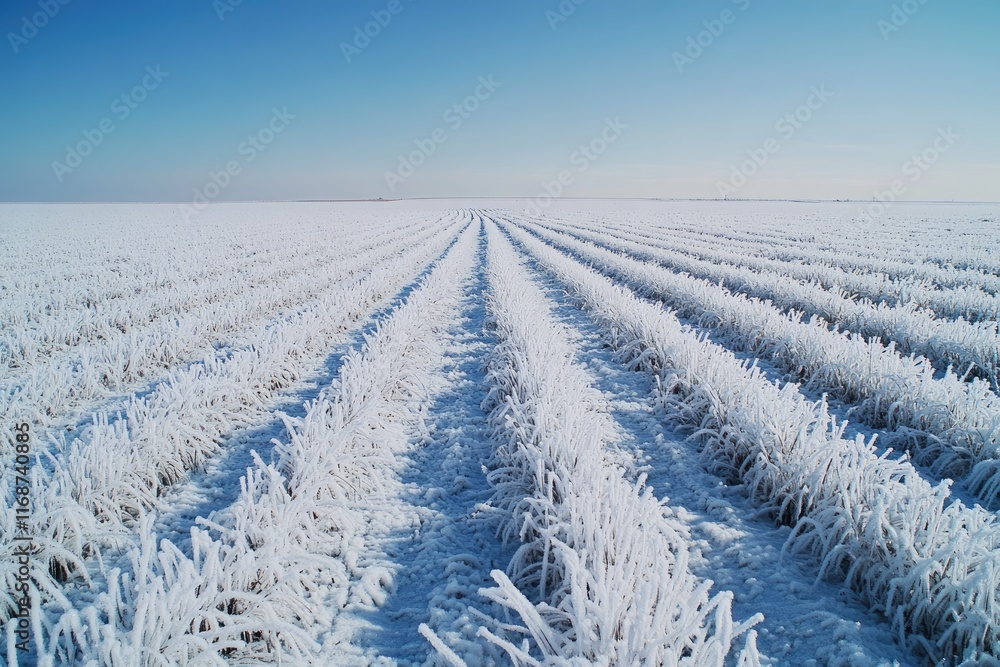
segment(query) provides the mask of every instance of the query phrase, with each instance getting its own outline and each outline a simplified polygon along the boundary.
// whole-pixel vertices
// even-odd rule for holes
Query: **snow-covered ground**
[[[1000,206],[901,203],[862,227],[861,205],[848,203],[562,200],[541,208],[520,200],[428,200],[414,202],[217,204],[188,224],[173,205],[0,205],[0,462],[4,467],[0,528],[0,664],[631,665],[989,665],[1000,658],[1000,404],[997,311],[1000,295]],[[30,538],[34,549],[23,571],[19,538]],[[30,447],[17,447],[21,423],[30,425]]]

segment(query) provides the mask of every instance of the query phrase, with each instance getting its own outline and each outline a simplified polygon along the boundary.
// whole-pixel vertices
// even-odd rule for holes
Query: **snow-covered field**
[[[4,467],[0,512],[0,665],[691,665],[1000,665],[1000,205],[898,205],[863,226],[858,203],[557,201],[541,212],[513,199],[420,202],[216,204],[188,223],[174,205],[0,205],[0,463]]]

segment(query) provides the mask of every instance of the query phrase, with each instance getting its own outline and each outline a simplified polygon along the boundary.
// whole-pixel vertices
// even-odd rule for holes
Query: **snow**
[[[536,219],[516,200],[430,201],[417,202],[217,205],[192,227],[172,207],[152,205],[1,205],[0,412],[35,427],[34,525],[41,554],[33,564],[33,637],[45,645],[21,655],[11,647],[14,527],[11,480],[0,503],[0,664],[155,664],[154,654],[171,664],[466,665],[548,664],[656,664],[654,644],[697,664],[846,665],[996,664],[998,651],[996,580],[1000,580],[1000,523],[977,503],[993,500],[990,486],[954,459],[993,464],[997,433],[985,422],[998,411],[995,307],[1000,289],[1000,206],[899,204],[868,229],[857,227],[858,204],[771,202],[557,201]],[[780,324],[798,306],[900,342],[919,340],[930,361],[909,360],[889,346],[872,347],[885,372],[921,388],[919,408],[947,412],[948,424],[898,412],[917,392],[857,394],[852,381],[826,369],[803,371],[810,341],[833,341],[828,325]],[[634,254],[639,263],[607,254],[606,273],[650,298],[695,281],[636,268],[650,259],[709,278],[678,319],[660,305],[591,287],[571,253],[545,250],[519,230],[535,223]],[[809,475],[815,461],[835,462],[843,487]],[[975,360],[984,370],[964,378],[942,372],[950,360]],[[916,467],[888,448],[916,438],[923,428]],[[654,595],[675,624],[642,609]],[[661,544],[658,568],[642,566],[650,544]],[[723,326],[704,314],[727,308],[737,313]],[[863,348],[845,345],[825,351],[826,361]],[[772,299],[767,313],[738,290]],[[969,454],[960,444],[975,436],[983,442]],[[650,338],[629,340],[641,321]],[[771,327],[762,346],[754,322]],[[794,452],[780,446],[798,431]]]
[[[460,647],[471,664],[485,665],[497,660],[499,653],[472,642],[479,624],[470,606],[487,607],[474,591],[490,584],[489,571],[505,567],[511,554],[494,539],[494,525],[477,510],[491,495],[482,467],[491,447],[481,404],[485,400],[484,363],[491,341],[484,328],[485,306],[478,297],[484,289],[481,267],[465,286],[459,313],[441,341],[443,360],[408,436],[409,448],[396,454],[385,498],[375,498],[356,508],[369,518],[357,556],[359,568],[385,575],[384,581],[364,580],[355,598],[346,606],[345,615],[326,642],[329,664],[418,665],[435,661],[431,644],[417,631],[420,624],[428,624],[447,646]]]
[[[608,338],[592,320],[572,304],[564,301],[559,308],[560,319],[579,333],[580,357],[585,359],[599,389],[608,397],[614,410],[612,414],[623,435],[620,446],[638,462],[636,472],[644,472],[658,496],[666,497],[679,520],[689,527],[692,536],[693,570],[700,576],[713,580],[717,588],[734,593],[734,615],[742,618],[761,611],[765,619],[757,628],[757,645],[773,664],[826,665],[905,665],[909,659],[896,643],[885,619],[869,612],[866,605],[849,591],[817,580],[817,563],[797,562],[783,556],[783,547],[790,531],[763,517],[740,486],[726,486],[722,480],[706,471],[697,453],[697,444],[665,423],[655,404],[653,381],[649,374],[625,369],[610,347]],[[562,292],[557,283],[538,274],[553,299]]]

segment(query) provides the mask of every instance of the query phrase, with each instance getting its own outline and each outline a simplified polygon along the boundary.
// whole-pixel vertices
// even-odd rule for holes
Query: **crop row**
[[[694,258],[683,254],[617,238],[613,235],[546,223],[546,227],[640,259],[651,261],[698,278],[721,284],[732,291],[770,301],[783,311],[802,311],[806,316],[817,315],[838,328],[868,337],[877,337],[884,343],[895,342],[901,354],[916,354],[929,359],[940,372],[954,364],[958,370],[997,383],[1000,366],[1000,340],[996,322],[971,323],[963,320],[939,319],[910,305],[890,306],[864,299],[849,298],[841,292],[825,289],[815,283],[803,283],[776,272],[762,271]]]
[[[151,384],[186,361],[217,354],[215,344],[226,338],[231,348],[251,344],[260,327],[295,314],[321,299],[327,290],[391,257],[409,244],[444,233],[438,225],[411,237],[397,236],[375,246],[362,245],[358,254],[313,276],[296,276],[284,283],[259,286],[242,298],[219,304],[207,304],[143,332],[134,332],[79,346],[62,358],[34,369],[29,374],[0,384],[0,415],[7,417],[0,427],[5,433],[13,422],[29,421],[43,428],[64,424],[73,419],[75,410],[97,400],[135,389],[138,383]],[[0,453],[5,453],[8,445],[1,445]]]
[[[362,238],[352,238],[346,233],[318,244],[309,238],[296,239],[298,243],[275,244],[267,234],[252,240],[250,247],[237,249],[235,245],[191,250],[181,266],[167,268],[162,265],[172,255],[160,247],[160,254],[137,247],[128,272],[122,271],[123,290],[114,298],[89,296],[81,307],[56,309],[47,313],[45,290],[28,290],[11,297],[7,303],[15,313],[32,314],[38,321],[17,321],[16,316],[6,319],[0,347],[0,366],[6,366],[13,376],[22,375],[39,365],[55,362],[61,353],[71,353],[74,346],[100,341],[104,344],[124,336],[140,335],[197,308],[207,313],[209,304],[220,310],[226,303],[242,299],[265,286],[286,286],[286,290],[294,289],[295,283],[348,256],[347,251],[354,246],[358,252],[378,244],[375,236],[391,237],[405,232],[391,227]],[[69,278],[61,285],[52,286],[54,290],[86,289],[90,279]],[[192,257],[201,261],[191,267]]]
[[[817,264],[850,272],[881,274],[895,281],[919,281],[946,287],[977,286],[995,295],[1000,287],[996,272],[1000,265],[993,247],[996,243],[996,232],[972,211],[961,216],[949,209],[943,218],[938,212],[925,209],[920,212],[902,209],[878,224],[858,222],[853,210],[827,206],[820,216],[807,208],[799,211],[776,209],[765,214],[747,209],[727,220],[705,213],[666,224],[642,225],[662,238],[675,237],[695,245],[722,246],[740,253],[771,258],[785,262]]]
[[[795,260],[769,258],[767,243],[749,244],[744,248],[732,247],[726,239],[710,237],[696,242],[671,230],[654,231],[647,225],[624,224],[609,222],[599,226],[620,237],[646,245],[684,254],[705,261],[746,268],[758,272],[771,272],[809,283],[815,283],[826,289],[842,292],[846,296],[858,295],[874,302],[930,309],[941,318],[964,318],[971,322],[1000,320],[1000,296],[977,287],[975,283],[956,279],[945,281],[944,287],[931,280],[874,272],[869,268],[844,269],[843,265],[818,263],[808,256]]]
[[[86,559],[96,557],[107,547],[120,548],[132,539],[132,530],[147,512],[158,508],[158,497],[218,452],[225,434],[264,415],[272,398],[317,365],[332,345],[371,313],[372,309],[392,296],[455,237],[452,231],[415,246],[398,259],[385,261],[362,277],[342,283],[309,308],[262,328],[253,343],[223,358],[213,358],[178,372],[142,399],[133,398],[122,417],[113,421],[106,413],[97,415],[93,424],[69,444],[64,442],[50,458],[51,472],[35,465],[35,498],[33,535],[39,548],[34,575],[40,590],[52,592],[71,575],[88,578]],[[7,617],[12,607],[8,594],[15,585],[13,559],[5,559],[3,589],[6,597],[2,616]],[[12,540],[2,541],[4,553],[15,548]]]
[[[938,476],[962,479],[967,489],[988,506],[1000,501],[1000,398],[979,378],[964,382],[951,371],[937,379],[928,360],[901,357],[893,347],[851,333],[832,331],[816,316],[805,322],[799,313],[786,314],[760,300],[729,292],[721,286],[630,258],[532,225],[532,232],[560,247],[569,250],[606,273],[626,282],[645,296],[659,299],[678,313],[717,333],[729,345],[767,358],[772,364],[855,406],[851,413],[875,427],[889,429],[888,440],[907,449],[918,464],[926,465]]]
[[[297,664],[316,659],[322,648],[317,638],[332,626],[337,610],[345,603],[350,577],[358,574],[352,535],[364,519],[351,509],[351,499],[360,493],[378,490],[383,464],[404,435],[400,426],[412,417],[410,404],[439,355],[438,342],[460,296],[462,278],[471,268],[477,228],[472,224],[402,305],[366,336],[363,350],[345,356],[337,382],[310,403],[302,420],[287,419],[288,441],[276,442],[277,461],[270,465],[258,458],[241,483],[241,495],[233,505],[192,531],[192,558],[166,540],[157,546],[147,517],[140,521],[141,543],[133,550],[131,572],[112,571],[108,589],[85,609],[64,609],[54,624],[41,614],[34,620],[43,630],[42,664],[95,661],[103,663],[149,666],[170,663],[215,665],[292,659]]]
[[[545,296],[527,277],[513,249],[491,222],[488,258],[488,309],[499,341],[490,355],[488,377],[490,392],[486,404],[496,444],[488,478],[495,491],[490,504],[503,518],[502,534],[522,541],[506,573],[493,571],[498,586],[480,593],[518,614],[524,625],[501,634],[532,638],[532,648],[482,627],[479,633],[506,650],[515,664],[537,666],[545,664],[696,665],[725,665],[731,650],[742,664],[757,664],[753,627],[760,619],[759,615],[740,625],[731,618],[732,593],[709,595],[710,581],[699,581],[688,569],[689,536],[640,479],[636,485],[626,480],[607,448],[617,436],[605,402],[575,358],[565,331],[553,322]],[[741,651],[734,645],[746,633]]]
[[[949,501],[947,482],[931,487],[909,463],[880,456],[860,437],[847,441],[824,404],[807,402],[794,385],[773,384],[757,369],[681,325],[676,317],[515,227],[505,227],[601,323],[626,361],[657,376],[657,397],[668,417],[691,428],[702,443],[706,464],[732,482],[742,483],[754,500],[772,511],[777,520],[793,527],[786,549],[818,558],[824,576],[844,581],[887,618],[901,639],[941,664],[991,660],[1000,656],[1000,606],[997,593],[1000,582],[1000,527],[992,513]]]

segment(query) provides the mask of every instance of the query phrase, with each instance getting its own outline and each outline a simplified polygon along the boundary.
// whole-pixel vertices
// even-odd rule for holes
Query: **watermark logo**
[[[291,123],[297,116],[284,107],[280,110],[276,108],[272,109],[272,115],[267,124],[255,133],[246,137],[236,148],[236,153],[241,159],[229,159],[222,170],[209,172],[208,178],[203,185],[194,189],[191,204],[180,205],[180,211],[186,223],[202,212],[230,186],[235,178],[241,174],[245,166],[253,162]]]
[[[353,40],[349,42],[340,42],[340,49],[348,64],[382,34],[385,29],[392,23],[394,17],[402,13],[405,8],[401,0],[390,0],[384,9],[370,11],[372,20],[367,22],[362,26],[355,26]]]
[[[37,35],[61,10],[62,6],[68,5],[71,0],[40,0],[37,5],[40,10],[29,16],[23,16],[19,32],[8,32],[8,40],[15,54],[20,52],[21,48]]]
[[[553,31],[557,30],[560,24],[566,22],[576,11],[578,7],[586,2],[586,0],[562,0],[556,10],[546,10],[545,17]]]
[[[243,0],[213,0],[213,6],[220,22],[225,20],[226,15],[233,12],[242,4]]]
[[[957,143],[961,136],[949,128],[938,128],[934,141],[920,153],[912,156],[901,167],[900,171],[902,178],[894,179],[887,189],[875,193],[874,202],[860,212],[861,222],[873,222],[886,213],[886,209],[906,194],[909,190],[910,185],[915,184]]]
[[[20,53],[22,47],[38,35],[38,31],[48,25],[50,20],[54,19],[62,8],[70,3],[70,0],[40,0],[38,7],[41,11],[36,12],[30,16],[21,16],[21,29],[16,32],[7,32],[7,40],[16,55]]]
[[[606,119],[604,127],[600,133],[588,143],[581,146],[571,154],[569,162],[576,169],[562,169],[554,181],[543,181],[541,185],[542,189],[530,202],[525,209],[527,214],[539,215],[564,193],[565,189],[573,185],[578,175],[586,172],[624,133],[628,129],[628,125],[622,122],[618,116],[613,119]]]
[[[691,65],[706,52],[725,31],[727,27],[735,23],[739,14],[728,8],[721,12],[717,18],[704,21],[703,25],[705,29],[687,38],[687,44],[683,52],[677,50],[673,54],[673,59],[679,73],[683,73],[686,67]],[[751,4],[751,0],[731,0],[741,12],[747,10]]]
[[[725,198],[736,193],[762,168],[769,162],[770,158],[781,150],[782,143],[775,137],[769,137],[760,147],[747,150],[748,159],[744,160],[739,166],[731,165],[731,174],[728,181],[717,181],[716,185],[720,196]],[[786,114],[775,123],[774,128],[784,140],[789,141],[813,118],[815,113],[822,109],[833,95],[824,85],[817,87],[813,86],[805,103],[794,110]]]
[[[889,41],[891,35],[899,30],[909,22],[910,18],[917,14],[922,7],[929,0],[905,0],[901,3],[892,5],[892,11],[888,19],[881,19],[876,23],[885,41]]]
[[[414,141],[416,148],[405,156],[401,155],[395,171],[385,171],[384,176],[387,185],[392,193],[409,178],[437,151],[438,147],[447,142],[450,136],[448,130],[440,127],[435,129],[426,137]],[[479,77],[477,86],[473,93],[460,102],[453,105],[444,111],[441,118],[452,132],[456,131],[481,107],[482,103],[489,99],[502,84],[494,80],[493,75]]]
[[[112,117],[104,117],[94,128],[82,130],[83,139],[75,144],[66,146],[66,153],[63,161],[53,161],[51,166],[58,181],[62,182],[66,175],[70,174],[83,163],[84,159],[93,153],[117,127]],[[155,67],[147,66],[145,75],[140,83],[127,92],[114,99],[109,109],[119,121],[125,121],[140,104],[147,99],[150,93],[158,88],[165,79],[170,76],[170,72],[164,72],[159,65]]]

